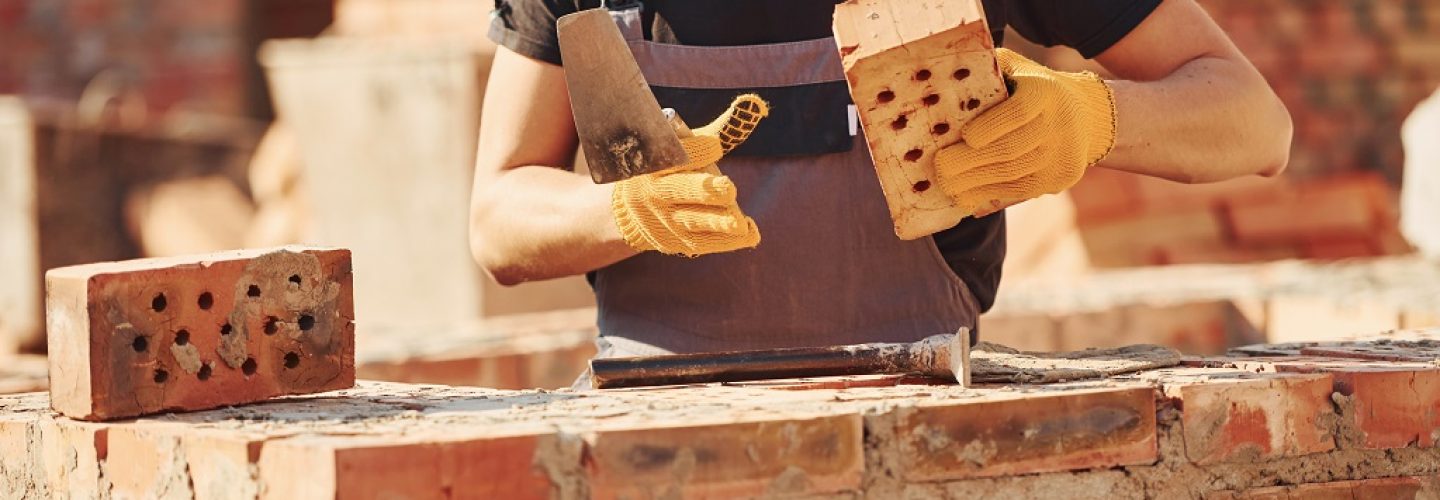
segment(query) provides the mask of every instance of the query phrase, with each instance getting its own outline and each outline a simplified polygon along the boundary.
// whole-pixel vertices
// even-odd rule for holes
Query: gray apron
[[[794,154],[788,136],[773,142],[784,155],[728,155],[718,166],[736,184],[742,210],[755,219],[763,237],[759,248],[690,258],[646,252],[596,271],[592,277],[599,308],[599,357],[606,357],[882,342],[906,342],[975,325],[979,307],[966,284],[949,268],[931,237],[906,242],[897,238],[863,138],[841,132],[845,151],[820,154]],[[610,10],[662,106],[681,108],[681,98],[665,99],[677,89],[716,89],[730,97],[757,89],[794,96],[820,84],[843,82],[844,75],[833,39],[762,45],[725,47],[686,46],[645,41],[639,6]],[[841,116],[837,123],[825,123],[826,130],[846,129],[844,103],[815,116]],[[772,117],[788,113],[815,113],[806,109],[786,109],[786,102],[807,102],[804,98],[772,102]],[[694,127],[715,117],[681,115]],[[768,124],[762,120],[757,135]]]

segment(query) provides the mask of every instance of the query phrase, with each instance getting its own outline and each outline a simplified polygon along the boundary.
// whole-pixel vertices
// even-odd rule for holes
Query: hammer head
[[[956,333],[933,335],[913,344],[911,351],[925,374],[936,377],[947,378],[953,377],[959,385],[967,388],[970,384],[970,348],[968,328],[962,327]]]
[[[558,40],[579,141],[593,180],[598,183],[607,183],[662,170],[685,163],[688,157],[671,125],[667,120],[616,24],[604,7],[565,15],[557,20]]]

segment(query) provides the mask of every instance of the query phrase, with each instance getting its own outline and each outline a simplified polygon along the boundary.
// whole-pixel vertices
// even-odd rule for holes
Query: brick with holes
[[[947,2],[912,2],[901,0],[849,0],[836,6],[833,26],[847,80],[897,234],[902,239],[916,239],[953,226],[967,214],[936,186],[933,158],[938,148],[959,142],[961,125],[1006,97],[1006,89],[995,59],[994,48],[980,0],[958,0]]]
[[[52,407],[61,414],[82,420],[108,420],[165,411],[197,410],[257,401],[282,395],[311,393],[350,387],[354,384],[354,324],[350,252],[344,249],[287,247],[83,265],[50,270],[45,277]]]

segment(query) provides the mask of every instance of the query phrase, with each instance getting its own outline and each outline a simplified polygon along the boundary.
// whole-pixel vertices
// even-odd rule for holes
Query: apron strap
[[[640,0],[602,0],[602,7],[607,9],[619,28],[626,41],[643,41],[642,11],[644,3]]]

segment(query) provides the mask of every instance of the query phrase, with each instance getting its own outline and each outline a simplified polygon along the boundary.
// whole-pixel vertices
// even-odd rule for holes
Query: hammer
[[[811,377],[874,374],[916,374],[954,380],[962,386],[969,386],[969,328],[962,328],[955,333],[934,335],[913,343],[876,343],[840,346],[792,348],[599,359],[591,360],[592,385],[596,389]]]

